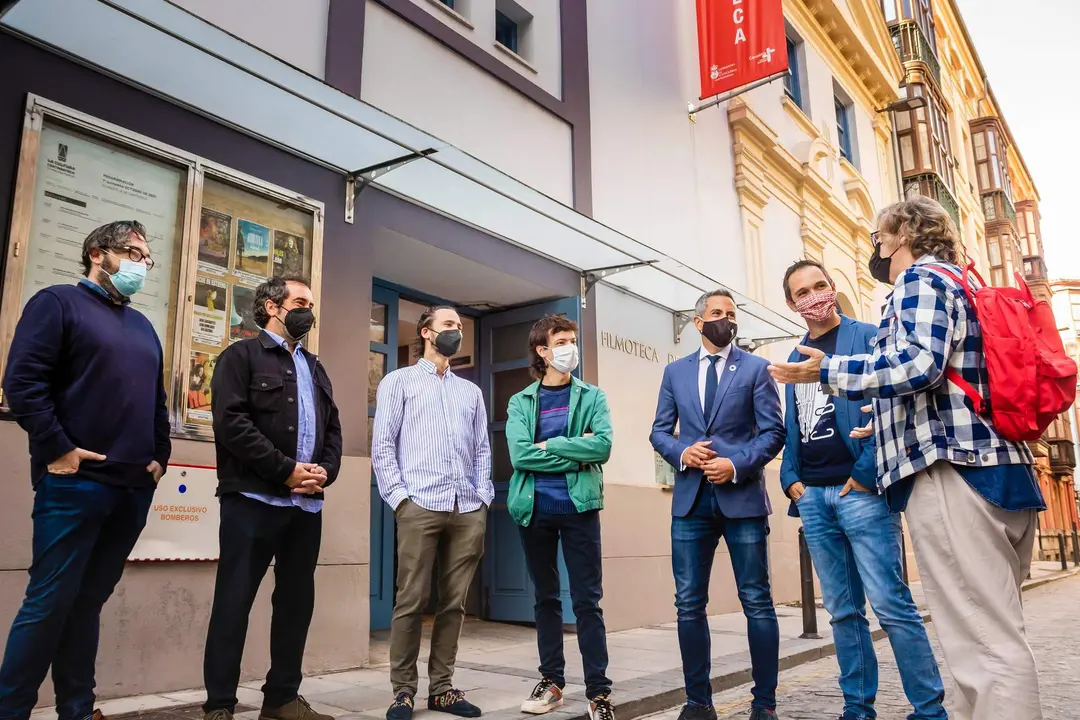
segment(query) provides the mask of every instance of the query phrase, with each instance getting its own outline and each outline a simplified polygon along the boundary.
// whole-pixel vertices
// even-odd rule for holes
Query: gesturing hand
[[[804,361],[792,363],[786,362],[773,362],[768,369],[773,378],[778,382],[786,384],[794,384],[819,382],[820,376],[820,367],[826,354],[817,349],[799,345],[795,350],[808,357]]]
[[[873,421],[871,417],[870,422],[865,426],[853,429],[849,434],[850,438],[862,440],[873,436]],[[863,413],[871,413],[873,409],[873,405],[866,405],[861,408]]]
[[[72,475],[78,472],[83,461],[93,461],[102,462],[106,460],[106,456],[79,448],[75,448],[48,465],[46,470],[50,473],[56,475]]]
[[[708,448],[712,441],[700,441],[685,449],[681,457],[681,461],[684,466],[688,467],[701,468],[705,462],[716,456],[716,452]]]

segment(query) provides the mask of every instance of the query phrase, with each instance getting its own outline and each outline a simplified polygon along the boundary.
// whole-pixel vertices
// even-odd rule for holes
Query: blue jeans
[[[726,540],[741,604],[746,618],[753,678],[752,707],[774,709],[778,673],[779,631],[768,575],[767,517],[732,519],[724,517],[716,503],[711,486],[702,487],[693,507],[687,517],[672,517],[672,561],[675,584],[679,640],[688,704],[711,707],[711,637],[706,613],[709,583],[714,556],[721,536]]]
[[[608,660],[605,624],[599,603],[602,597],[601,525],[598,509],[584,513],[564,514],[533,513],[530,525],[520,528],[527,566],[535,587],[535,616],[541,675],[552,680],[561,688],[565,686],[565,666],[562,606],[558,559],[558,549],[561,542],[569,580],[570,593],[576,620],[578,645],[582,656],[587,698],[592,699],[610,694],[612,682],[606,675]]]
[[[892,646],[906,695],[914,709],[908,720],[940,720],[948,717],[942,705],[944,691],[938,667],[921,617],[902,575],[901,516],[889,512],[885,497],[855,490],[840,498],[840,486],[827,487],[808,487],[797,504],[809,550],[820,581],[825,608],[830,613],[846,715],[860,719],[876,717],[874,704],[878,683],[878,668],[865,608],[867,597]]]
[[[24,720],[29,717],[51,664],[59,720],[83,720],[93,713],[95,701],[95,670],[101,610],[122,575],[128,556],[145,524],[154,493],[153,488],[129,488],[108,485],[74,476],[46,475],[37,486],[33,509],[32,563],[26,597],[12,625],[0,669],[0,720]]]

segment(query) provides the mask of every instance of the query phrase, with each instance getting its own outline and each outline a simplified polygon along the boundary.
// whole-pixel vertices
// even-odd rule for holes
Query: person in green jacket
[[[548,316],[535,323],[529,335],[531,370],[537,381],[510,398],[506,434],[513,471],[507,502],[510,515],[520,527],[527,566],[535,588],[535,612],[541,679],[521,707],[522,712],[541,715],[561,705],[565,683],[562,607],[557,553],[561,538],[583,662],[590,720],[615,720],[610,700],[611,682],[606,675],[608,660],[605,623],[599,603],[602,596],[602,567],[600,511],[603,506],[602,464],[609,459],[613,435],[605,392],[572,376],[579,363],[576,323],[562,316]]]

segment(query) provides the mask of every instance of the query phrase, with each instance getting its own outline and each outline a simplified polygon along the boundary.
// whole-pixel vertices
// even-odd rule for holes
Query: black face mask
[[[309,333],[315,322],[315,317],[312,309],[308,308],[295,308],[288,311],[283,322],[284,328],[290,339],[295,341],[299,341]]]
[[[890,275],[892,255],[883,258],[880,253],[881,244],[874,246],[874,251],[868,262],[868,268],[871,275],[875,280],[884,284],[893,284]],[[893,255],[897,252],[894,250]]]
[[[731,321],[726,318],[722,318],[712,321],[705,321],[701,332],[703,336],[718,348],[723,348],[728,346],[737,334],[738,327],[736,323]]]
[[[446,330],[437,333],[436,337],[432,342],[437,352],[447,358],[454,356],[460,348],[462,341],[462,333],[458,330]]]

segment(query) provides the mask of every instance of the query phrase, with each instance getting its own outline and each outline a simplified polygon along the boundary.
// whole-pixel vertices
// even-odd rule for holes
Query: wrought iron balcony
[[[941,81],[940,64],[930,44],[919,25],[913,21],[901,21],[891,27],[893,42],[902,63],[921,62],[926,65],[934,77],[935,81],[940,85]]]
[[[951,215],[958,230],[962,230],[958,203],[948,187],[937,173],[925,173],[909,177],[904,179],[904,192],[906,198],[911,198],[916,195],[921,195],[937,200]]]
[[[1049,445],[1050,447],[1049,454],[1051,470],[1058,472],[1070,472],[1076,467],[1075,455],[1072,440],[1050,440]]]
[[[1013,201],[1002,191],[989,191],[982,194],[982,204],[985,217],[987,222],[993,222],[1008,219],[1015,227],[1016,223],[1016,213]]]

